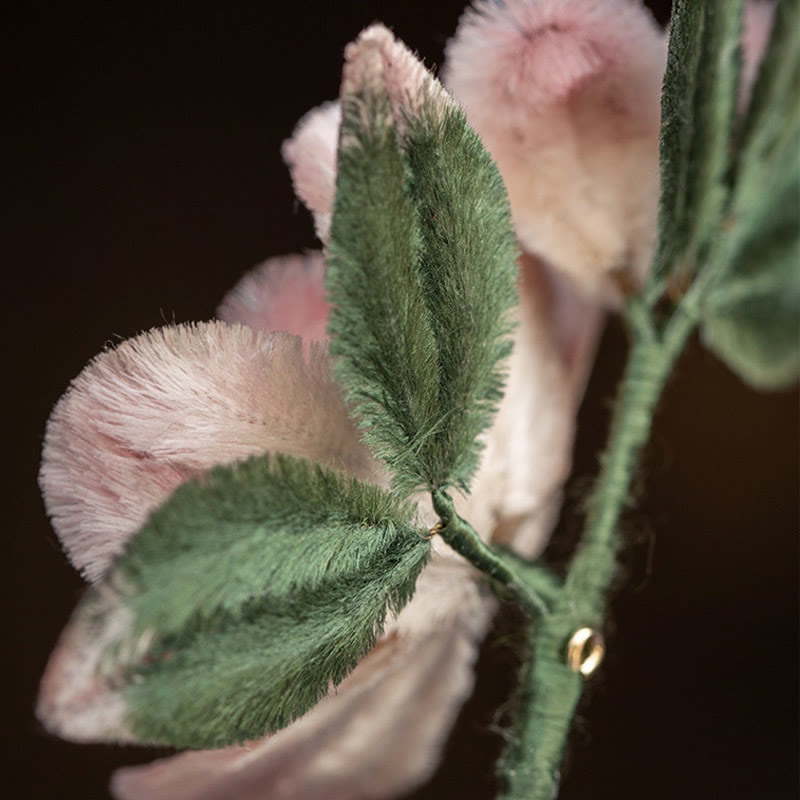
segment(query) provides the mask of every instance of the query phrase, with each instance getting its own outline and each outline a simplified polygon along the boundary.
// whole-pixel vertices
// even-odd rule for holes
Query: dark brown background
[[[83,588],[51,533],[35,484],[42,434],[50,408],[87,360],[108,343],[162,323],[210,318],[220,297],[239,275],[266,256],[314,246],[310,221],[294,200],[278,148],[305,110],[336,95],[342,46],[369,22],[380,18],[435,64],[463,6],[461,0],[422,3],[349,1],[290,3],[275,13],[266,2],[259,11],[185,12],[119,4],[103,12],[34,9],[7,24],[4,156],[5,287],[7,428],[8,432],[4,566],[5,610],[4,784],[12,797],[102,798],[113,767],[148,760],[149,751],[62,743],[46,735],[31,716],[36,688],[47,655]],[[561,798],[782,798],[797,790],[798,393],[761,396],[749,391],[695,343],[680,364],[660,411],[637,494],[638,506],[626,519],[628,582],[614,603],[610,649],[604,671],[581,708]],[[491,797],[493,764],[502,740],[491,730],[496,708],[508,695],[514,658],[503,635],[492,638],[482,653],[477,693],[465,709],[441,770],[417,798]],[[583,411],[571,497],[579,499],[595,469],[613,386],[624,356],[625,338],[614,325],[606,337]],[[560,541],[567,541],[580,525],[575,513],[564,514]]]

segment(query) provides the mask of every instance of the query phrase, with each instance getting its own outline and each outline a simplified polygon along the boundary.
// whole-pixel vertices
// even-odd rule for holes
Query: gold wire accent
[[[431,540],[434,536],[440,533],[444,526],[440,520],[432,527],[424,538],[427,541]]]

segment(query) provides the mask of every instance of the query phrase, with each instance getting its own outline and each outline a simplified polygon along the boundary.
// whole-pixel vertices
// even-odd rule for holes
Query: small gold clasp
[[[567,645],[567,665],[574,671],[586,677],[594,673],[602,661],[605,653],[605,645],[602,633],[589,627],[581,627],[574,632]]]

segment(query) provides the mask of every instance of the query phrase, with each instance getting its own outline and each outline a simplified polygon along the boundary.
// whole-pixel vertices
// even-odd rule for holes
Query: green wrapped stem
[[[695,315],[677,311],[661,338],[657,337],[640,305],[629,308],[629,319],[635,332],[635,340],[619,392],[608,448],[589,505],[589,514],[583,542],[573,559],[563,585],[551,601],[550,610],[528,626],[528,655],[523,670],[514,739],[499,767],[506,782],[504,800],[552,800],[558,791],[560,768],[572,717],[583,691],[584,677],[566,663],[567,645],[578,628],[602,629],[609,590],[615,574],[620,538],[617,525],[629,495],[631,481],[640,453],[648,438],[655,408],[673,365],[694,326]],[[518,573],[525,578],[529,573],[523,570]]]
[[[446,543],[492,580],[494,587],[500,596],[518,603],[528,615],[535,617],[549,612],[550,597],[557,591],[557,582],[545,569],[535,568],[536,576],[523,581],[512,566],[510,558],[500,554],[484,543],[471,525],[456,513],[452,499],[444,490],[435,490],[432,494],[434,511],[440,516],[441,524],[436,532],[440,534]]]

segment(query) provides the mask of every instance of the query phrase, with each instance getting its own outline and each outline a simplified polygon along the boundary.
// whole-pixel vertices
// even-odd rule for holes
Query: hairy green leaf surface
[[[412,528],[412,510],[377,487],[311,463],[285,456],[263,456],[229,467],[216,467],[201,480],[184,485],[153,515],[97,592],[116,592],[120,604],[131,613],[134,621],[110,659],[119,658],[124,671],[129,728],[143,741],[191,747],[213,747],[243,741],[283,727],[312,707],[372,646],[388,611],[398,611],[411,597],[417,577],[428,556],[431,545]],[[143,640],[148,644],[131,655],[130,647]]]
[[[743,379],[758,388],[777,388],[793,382],[800,376],[800,97],[800,2],[786,0],[778,4],[770,45],[755,85],[749,111],[742,125],[742,142],[730,211],[716,247],[719,270],[703,308],[703,336],[707,344]]]
[[[798,108],[798,81],[800,77],[800,0],[778,0],[768,49],[761,64],[740,136],[741,150],[740,160],[748,169],[758,169],[759,164],[787,145],[787,129],[796,123]]]
[[[653,274],[654,279],[669,274],[692,274],[722,216],[729,194],[730,140],[735,118],[739,83],[742,0],[711,0],[699,2],[677,0],[673,5],[668,60],[662,97],[662,122],[660,152],[662,188],[659,221],[659,239]]]
[[[394,473],[394,488],[402,493],[453,485],[467,487],[478,461],[477,435],[488,425],[502,386],[501,359],[510,352],[508,312],[515,302],[516,253],[505,191],[494,164],[456,106],[429,99],[419,114],[409,114],[398,134],[387,93],[372,88],[342,97],[342,123],[335,207],[329,255],[328,290],[333,306],[329,328],[338,377],[371,446]]]
[[[511,351],[509,311],[516,301],[515,285],[517,248],[512,232],[505,188],[495,165],[460,110],[452,105],[439,114],[424,110],[420,117],[410,119],[401,140],[409,165],[408,187],[417,210],[423,245],[419,264],[426,303],[435,322],[434,331],[438,352],[439,404],[449,415],[424,452],[431,464],[441,464],[442,479],[446,471],[464,487],[478,465],[476,438],[489,424],[496,404],[502,396],[503,376],[499,367]]]
[[[764,219],[759,233],[745,243],[724,279],[711,292],[704,315],[702,332],[705,343],[718,355],[744,380],[757,388],[768,389],[780,388],[794,382],[800,375],[800,167],[797,167],[794,181],[788,181],[776,200],[772,215]]]
[[[761,228],[773,226],[774,214],[782,215],[787,203],[795,202],[800,165],[800,99],[797,94],[800,83],[800,1],[784,0],[777,4],[770,45],[761,65],[747,113],[741,123],[738,139],[739,150],[734,191],[725,231],[727,241],[724,250],[737,256],[746,247],[751,238],[761,236]]]
[[[406,167],[392,123],[388,96],[346,97],[342,100],[341,142],[338,157],[337,188],[328,259],[327,287],[332,306],[329,325],[332,355],[336,356],[335,371],[365,430],[365,439],[395,474],[397,483],[407,491],[427,478],[419,452],[441,423],[438,401],[438,355],[431,314],[425,302],[418,266],[422,244],[416,211],[405,185]]]

